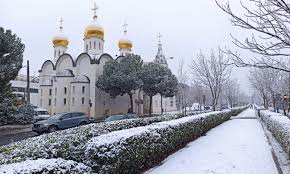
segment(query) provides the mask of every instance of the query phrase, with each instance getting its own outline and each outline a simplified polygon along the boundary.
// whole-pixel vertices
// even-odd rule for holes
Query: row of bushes
[[[81,174],[91,174],[92,172],[91,168],[81,163],[78,163],[70,160],[56,159],[39,159],[37,160],[29,160],[22,162],[5,165],[0,166],[0,173],[3,174]]]
[[[231,110],[224,112],[216,112],[187,117],[179,119],[182,115],[170,115],[147,118],[143,118],[106,123],[92,124],[80,127],[56,132],[32,138],[5,146],[0,147],[0,164],[7,164],[14,163],[21,164],[22,161],[43,159],[61,158],[67,160],[72,160],[76,162],[82,162],[86,161],[86,164],[94,167],[94,170],[97,170],[93,161],[95,160],[88,151],[93,149],[89,148],[93,140],[99,137],[99,140],[104,141],[107,139],[103,137],[110,137],[106,140],[113,140],[110,136],[110,134],[118,134],[125,137],[127,135],[119,132],[123,131],[129,133],[132,129],[137,126],[136,130],[143,129],[143,126],[152,124],[152,126],[160,128],[164,125],[166,125],[164,129],[156,129],[155,132],[159,133],[155,135],[168,137],[165,140],[160,136],[157,142],[161,145],[159,141],[169,144],[165,148],[162,146],[154,146],[153,152],[143,159],[159,158],[160,159],[168,155],[168,153],[177,149],[193,139],[205,133],[209,129],[221,123],[229,118],[231,114]],[[126,138],[127,143],[132,145],[127,153],[134,150],[138,151],[146,149],[151,145],[150,141],[143,144],[137,144],[141,142],[138,136],[128,141]],[[105,154],[114,153],[115,151],[109,148],[105,149],[100,148]],[[142,168],[150,165],[156,162],[154,159],[151,164],[144,164]],[[131,161],[131,156],[126,159],[122,158],[123,161]],[[149,130],[148,134],[152,135],[153,131]],[[189,130],[196,132],[193,136]],[[165,134],[161,134],[163,130]],[[149,156],[153,154],[153,158]],[[103,162],[97,161],[101,164]],[[142,134],[143,137],[146,134]]]
[[[265,124],[269,131],[270,130],[271,131],[273,135],[276,139],[282,146],[287,153],[290,159],[290,120],[288,117],[281,114],[272,112],[267,110],[258,109],[257,112],[261,119]]]
[[[143,170],[153,166],[172,153],[186,145],[186,144],[203,135],[212,128],[230,119],[231,115],[231,111],[227,111],[213,112],[196,116],[182,118],[174,120],[157,123],[151,125],[113,132],[93,138],[87,143],[85,151],[86,160],[83,162],[92,168],[96,173],[138,173]]]
[[[249,108],[249,105],[247,105],[245,106],[233,108],[230,108],[231,112],[232,117],[233,116],[236,116],[243,111],[248,108]]]
[[[147,118],[141,118],[111,122],[100,123],[92,124],[60,131],[31,138],[5,146],[0,146],[0,164],[14,163],[30,159],[47,158],[45,159],[54,158],[60,158],[77,161],[82,161],[84,157],[84,146],[91,138],[114,131],[149,125],[153,123],[171,120],[183,117],[182,115],[162,115],[164,116],[159,116]]]

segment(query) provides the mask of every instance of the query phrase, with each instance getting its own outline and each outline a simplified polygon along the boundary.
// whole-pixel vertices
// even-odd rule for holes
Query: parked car
[[[82,125],[85,125],[90,123],[90,117],[85,114],[86,113],[78,112],[72,112],[68,113],[63,113],[52,116],[49,119],[40,121],[33,124],[32,130],[35,132],[40,133],[49,132],[53,132],[58,130],[65,129]]]
[[[48,119],[50,116],[51,118],[51,116],[46,109],[42,108],[35,108],[34,110],[36,114],[35,116],[34,114],[34,122],[38,122],[39,121]]]
[[[112,115],[105,119],[104,122],[116,121],[128,119],[137,118],[137,115],[133,114],[127,114],[125,115]]]

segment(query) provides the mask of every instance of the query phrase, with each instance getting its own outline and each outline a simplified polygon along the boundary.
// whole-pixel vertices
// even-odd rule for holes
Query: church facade
[[[67,52],[69,41],[63,32],[62,21],[60,27],[59,32],[52,40],[54,48],[54,56],[53,60],[46,60],[39,71],[39,106],[48,110],[51,114],[55,114],[63,112],[84,112],[93,117],[100,118],[108,115],[117,114],[122,114],[127,113],[130,105],[129,98],[127,95],[111,98],[110,95],[98,89],[95,84],[99,76],[103,73],[103,68],[106,62],[113,60],[117,61],[122,59],[125,55],[130,53],[133,46],[132,42],[127,37],[127,30],[125,28],[123,37],[119,41],[118,45],[120,50],[120,55],[114,60],[111,55],[104,52],[104,37],[105,33],[103,28],[98,24],[96,12],[97,8],[95,4],[93,20],[84,30],[84,52],[74,58],[69,54]],[[146,104],[144,97],[146,98],[142,91],[134,91],[133,99],[134,103],[133,112],[142,115],[147,113],[144,107]],[[176,106],[174,102],[175,107],[173,107],[169,110],[176,110]],[[156,106],[156,111],[158,110]]]

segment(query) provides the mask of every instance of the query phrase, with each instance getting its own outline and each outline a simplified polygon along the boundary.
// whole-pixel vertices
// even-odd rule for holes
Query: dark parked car
[[[38,133],[49,132],[53,132],[61,129],[65,129],[78,126],[87,124],[92,122],[90,117],[85,114],[86,113],[76,112],[72,112],[68,113],[63,113],[55,115],[46,120],[40,121],[33,124],[33,126],[32,130]]]
[[[137,118],[137,115],[133,114],[128,114],[124,115],[114,115],[110,116],[104,120],[104,122],[117,121],[127,119]]]

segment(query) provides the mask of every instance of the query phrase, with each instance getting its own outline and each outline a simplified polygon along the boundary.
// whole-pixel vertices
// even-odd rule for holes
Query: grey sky
[[[216,50],[218,46],[225,47],[233,47],[231,43],[230,32],[242,38],[245,32],[240,29],[232,27],[229,21],[229,17],[218,8],[213,0],[146,0],[141,1],[133,0],[96,0],[100,8],[98,11],[99,22],[105,30],[105,52],[114,55],[118,54],[118,48],[117,44],[122,34],[124,20],[129,24],[128,29],[128,36],[134,43],[133,52],[140,55],[146,61],[152,61],[157,51],[157,35],[160,31],[164,37],[162,39],[164,52],[166,56],[175,57],[175,60],[169,60],[169,67],[176,73],[178,59],[183,57],[188,65],[191,60],[201,49],[207,52],[212,48]],[[1,4],[0,9],[0,25],[6,29],[10,29],[20,37],[21,37],[26,46],[25,53],[25,59],[30,58],[32,72],[37,72],[46,59],[52,59],[53,55],[52,38],[58,31],[58,21],[60,17],[64,17],[64,30],[70,41],[68,52],[74,57],[83,52],[83,34],[84,28],[92,21],[92,14],[93,0],[5,0],[0,0]],[[242,86],[245,91],[249,89],[247,78],[247,71],[244,69],[234,69],[234,77],[239,78]],[[232,0],[233,7],[239,6],[239,1]],[[21,72],[26,73],[23,69]]]

